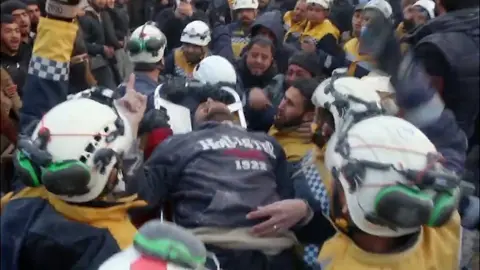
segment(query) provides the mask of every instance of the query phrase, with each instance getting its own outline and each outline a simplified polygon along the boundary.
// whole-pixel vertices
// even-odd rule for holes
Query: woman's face
[[[273,59],[272,51],[269,45],[263,46],[258,44],[254,44],[250,49],[247,54],[246,59],[246,63],[247,67],[252,75],[259,76],[263,75],[268,69],[272,65]]]

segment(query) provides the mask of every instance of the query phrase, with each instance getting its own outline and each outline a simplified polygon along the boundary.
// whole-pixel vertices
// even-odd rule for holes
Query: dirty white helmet
[[[145,24],[135,29],[127,43],[127,50],[132,62],[135,63],[149,63],[153,64],[157,63],[162,60],[164,56],[164,52],[167,45],[167,40],[165,36],[158,28],[153,25],[149,24]]]
[[[380,96],[376,92],[369,89],[370,85],[355,77],[342,77],[338,78],[332,77],[323,81],[316,89],[312,96],[312,103],[318,108],[323,108],[327,110],[332,114],[335,126],[331,129],[335,129],[340,126],[347,111],[352,110],[356,112],[365,112],[368,108],[363,104],[355,101],[347,97],[350,96],[375,105],[380,111]],[[346,107],[342,106],[343,100],[347,103]]]
[[[236,72],[234,67],[228,60],[223,57],[215,55],[213,55],[205,58],[198,63],[193,72],[193,78],[202,82],[205,83],[215,84],[221,82],[225,82],[231,84],[236,84],[237,78]]]
[[[398,107],[395,100],[395,90],[393,86],[390,81],[390,77],[386,76],[373,72],[365,76],[360,79],[370,85],[369,89],[378,93],[381,98],[381,103],[382,107],[388,115],[397,115],[399,111]]]
[[[431,19],[435,18],[435,2],[432,0],[419,0],[413,4],[413,7],[417,6],[421,7],[426,10]]]
[[[364,10],[373,9],[375,9],[379,11],[383,14],[385,18],[390,19],[392,18],[393,11],[391,6],[387,1],[383,0],[371,0],[364,6]]]
[[[332,136],[327,146],[325,157],[325,164],[329,171],[334,172],[336,179],[343,188],[351,221],[361,230],[369,234],[384,237],[397,237],[413,233],[420,230],[421,226],[409,228],[400,228],[392,229],[387,226],[382,226],[371,222],[371,218],[367,219],[366,216],[377,212],[378,194],[386,187],[400,185],[412,185],[411,181],[394,169],[413,170],[422,171],[427,165],[428,161],[427,154],[437,152],[435,147],[430,141],[420,130],[410,123],[398,117],[380,115],[365,119],[354,124],[342,134],[337,130]],[[392,165],[395,169],[389,166],[383,170],[372,166],[363,166],[359,172],[353,164],[363,161],[377,163]],[[345,172],[347,167],[351,176],[347,181]],[[341,153],[342,149],[348,149],[349,154]]]
[[[130,149],[134,141],[134,137],[129,123],[125,117],[111,107],[88,98],[81,97],[68,100],[59,104],[46,113],[33,132],[32,141],[37,138],[40,130],[47,129],[51,134],[45,149],[52,155],[52,164],[61,164],[72,161],[76,162],[83,169],[80,174],[69,171],[67,175],[61,173],[52,183],[57,186],[56,190],[73,190],[76,195],[68,194],[61,194],[49,188],[49,183],[43,180],[47,189],[65,201],[79,203],[91,201],[99,196],[106,186],[111,173],[117,164],[117,158]],[[121,169],[119,168],[117,178],[122,181]],[[57,167],[68,167],[63,165]],[[65,186],[61,186],[64,182]]]
[[[180,41],[183,43],[193,44],[199,46],[206,46],[210,43],[211,39],[211,32],[209,27],[206,23],[202,21],[197,20],[187,24],[182,33]]]
[[[329,0],[306,0],[306,3],[309,4],[313,4],[318,5],[325,9],[329,9],[330,7],[331,1]]]
[[[232,6],[232,10],[249,9],[258,9],[258,4],[259,6],[258,0],[235,0]]]

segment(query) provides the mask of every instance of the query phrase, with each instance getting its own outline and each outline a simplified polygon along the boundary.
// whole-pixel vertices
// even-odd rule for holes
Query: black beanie
[[[12,15],[6,14],[1,14],[0,16],[1,20],[1,24],[10,24],[14,23],[14,17]]]
[[[314,53],[310,53],[302,51],[300,51],[295,53],[290,57],[289,61],[289,65],[293,64],[301,67],[309,72],[314,77],[320,76],[322,73],[322,64],[320,60],[318,55]]]
[[[20,1],[16,0],[9,0],[7,1],[2,3],[0,7],[2,15],[3,14],[11,14],[16,10],[22,9],[26,10],[27,9],[27,5],[24,3]]]

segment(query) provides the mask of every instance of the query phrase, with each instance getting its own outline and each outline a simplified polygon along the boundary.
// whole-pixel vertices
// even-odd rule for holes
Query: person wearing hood
[[[246,47],[245,53],[243,55],[236,63],[236,68],[240,81],[241,81],[246,92],[255,87],[262,88],[266,87],[272,80],[274,76],[278,73],[274,58],[275,54],[275,44],[269,39],[263,36],[257,36],[250,41]]]
[[[173,6],[173,7],[164,9],[160,12],[156,14],[154,21],[156,22],[157,26],[165,35],[168,41],[167,48],[165,53],[168,54],[178,47],[182,46],[182,38],[184,30],[189,23],[200,20],[208,24],[208,18],[204,12],[195,8],[195,3],[191,0],[177,0]]]
[[[283,41],[284,37],[284,30],[282,26],[282,18],[280,12],[276,11],[269,11],[257,17],[255,21],[252,25],[250,30],[250,34],[251,38],[252,38],[258,35],[262,35],[271,39],[275,46],[275,53],[274,57],[279,74],[286,72],[288,64],[288,60],[295,50],[296,49],[287,44],[284,45]]]
[[[322,64],[319,60],[316,54],[300,51],[294,54],[289,60],[288,68],[285,75],[281,74],[276,75],[268,85],[262,89],[256,88],[251,89],[246,96],[245,114],[250,130],[268,132],[273,124],[277,109],[280,105],[288,88],[297,80],[306,80],[314,78],[321,80],[323,76],[322,69]]]
[[[470,141],[469,148],[478,143],[478,135],[474,133],[478,130],[479,96],[478,86],[480,82],[479,69],[479,40],[480,36],[479,27],[479,2],[474,0],[465,1],[445,0],[439,0],[436,5],[440,15],[417,29],[404,39],[412,45],[415,56],[421,61],[430,77],[431,83],[440,93],[445,103],[446,107],[453,111],[458,124],[467,135]]]
[[[211,40],[211,31],[208,25],[202,21],[193,21],[186,26],[179,41],[182,43],[181,47],[174,50],[165,58],[165,68],[162,74],[165,75],[171,75],[175,77],[191,77],[195,67],[199,62],[210,54],[209,48],[209,44]]]
[[[284,28],[287,32],[285,35],[284,42],[289,44],[290,40],[289,37],[291,36],[294,40],[298,40],[299,37],[304,30],[308,21],[306,16],[307,14],[307,7],[306,0],[299,0],[296,4],[294,9],[290,11],[286,12],[283,18],[284,24]]]
[[[259,5],[257,0],[235,0],[233,3],[231,8],[233,13],[234,21],[227,26],[231,34],[231,44],[234,56],[237,60],[240,57],[245,46],[249,43],[250,39],[250,30],[251,26],[254,22],[257,16],[258,10],[258,5]]]

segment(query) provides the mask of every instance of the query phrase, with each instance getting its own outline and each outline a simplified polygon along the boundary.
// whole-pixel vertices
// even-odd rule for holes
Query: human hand
[[[9,86],[4,89],[4,92],[7,97],[12,98],[15,94],[16,92],[17,94],[17,85],[14,84]]]
[[[189,17],[193,15],[193,9],[192,5],[190,1],[180,1],[180,2],[175,11],[175,13],[177,16],[178,17]]]
[[[77,55],[72,57],[70,61],[71,64],[76,64],[81,63],[88,60],[88,54],[86,53],[84,54]]]
[[[112,58],[114,55],[114,51],[112,47],[106,46],[104,45],[103,47],[105,56],[108,58]]]
[[[126,85],[126,91],[125,95],[116,102],[117,107],[122,115],[127,119],[131,126],[134,138],[136,136],[138,131],[139,125],[145,113],[147,100],[146,96],[138,92],[134,89],[135,81],[135,75],[131,74],[128,81]]]
[[[308,215],[309,206],[303,200],[297,199],[286,199],[288,200],[279,201],[266,206],[260,206],[258,209],[247,214],[247,219],[258,219],[267,218],[269,219],[253,227],[251,233],[257,236],[270,236],[289,229],[293,226],[298,223]]]
[[[298,133],[299,137],[303,139],[307,142],[311,142],[313,133],[312,131],[311,124],[310,122],[305,122],[304,124],[303,122],[300,126],[299,125],[295,131]]]
[[[268,106],[272,104],[262,89],[256,87],[251,89],[249,95],[249,99],[248,101],[251,108],[257,110],[265,109]]]
[[[301,47],[303,51],[307,52],[312,53],[316,52],[316,43],[314,39],[309,37],[306,37],[301,43]]]

